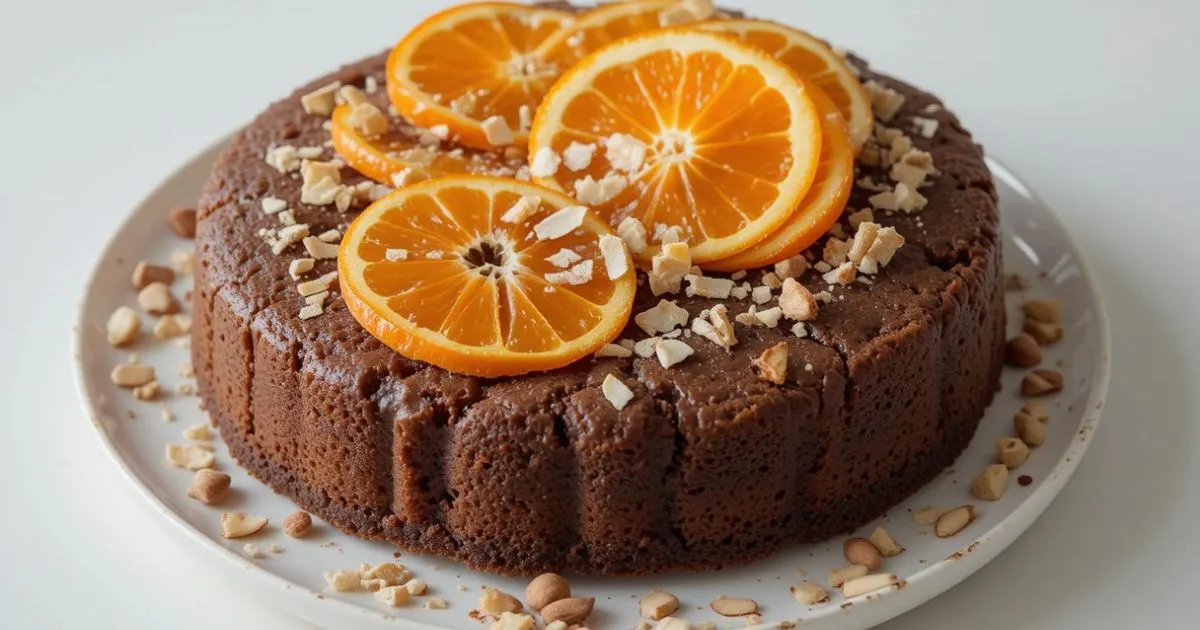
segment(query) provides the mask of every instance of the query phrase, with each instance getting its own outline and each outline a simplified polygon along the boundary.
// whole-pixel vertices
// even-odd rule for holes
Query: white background
[[[1200,4],[1183,0],[895,0],[730,1],[731,5],[809,29],[942,96],[989,151],[1016,170],[1063,216],[1092,261],[1112,314],[1115,362],[1109,405],[1088,456],[1060,497],[1028,533],[988,567],[942,597],[885,626],[889,630],[941,628],[1199,628],[1200,441],[1195,421],[1200,401],[1200,335],[1198,328],[1200,134],[1197,42]],[[171,541],[105,458],[78,403],[72,380],[69,336],[84,279],[103,242],[130,208],[170,171],[297,85],[344,62],[390,46],[415,21],[446,1],[317,2],[111,0],[69,2],[4,0],[0,7],[0,211],[3,215],[0,315],[0,410],[0,628],[215,628],[305,627],[285,614],[235,591],[205,559]]]

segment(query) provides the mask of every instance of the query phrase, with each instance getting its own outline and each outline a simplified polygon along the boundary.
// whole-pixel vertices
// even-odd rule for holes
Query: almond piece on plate
[[[224,512],[221,517],[222,537],[230,539],[241,538],[255,534],[265,528],[269,521],[266,517],[251,515],[240,512]]]
[[[526,588],[526,601],[531,609],[539,611],[547,605],[564,598],[570,597],[571,592],[569,583],[561,576],[555,573],[543,573],[532,580]]]
[[[713,611],[720,615],[728,617],[736,617],[754,614],[758,612],[758,605],[754,599],[721,596],[711,602],[710,607]]]
[[[664,591],[654,590],[644,596],[641,600],[639,606],[640,616],[647,619],[658,621],[663,619],[678,610],[680,604],[678,598],[672,594]]]

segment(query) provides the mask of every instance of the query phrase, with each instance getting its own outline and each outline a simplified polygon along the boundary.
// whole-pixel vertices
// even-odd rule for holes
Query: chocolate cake
[[[980,147],[934,96],[864,68],[862,76],[902,93],[905,104],[888,125],[910,130],[914,116],[938,121],[932,139],[910,131],[915,147],[931,152],[940,175],[922,192],[929,202],[920,214],[876,215],[877,223],[896,228],[908,242],[871,282],[829,287],[816,272],[801,278],[810,291],[833,294],[802,339],[786,328],[738,327],[739,343],[730,350],[700,340],[690,360],[666,370],[654,358],[588,359],[554,372],[491,380],[458,375],[400,356],[363,331],[334,291],[321,317],[303,320],[296,315],[305,303],[288,271],[289,257],[275,255],[260,235],[280,222],[259,209],[264,197],[280,198],[315,233],[345,225],[368,203],[359,198],[346,213],[300,202],[300,179],[268,166],[263,155],[277,145],[322,147],[329,137],[322,117],[305,114],[299,97],[333,81],[362,86],[367,76],[384,83],[384,54],[341,68],[270,107],[235,137],[214,168],[199,205],[193,358],[204,401],[235,459],[255,476],[346,533],[460,560],[473,568],[512,575],[554,570],[594,574],[644,574],[684,568],[705,569],[759,558],[790,542],[826,540],[877,517],[938,475],[964,450],[998,385],[1004,328],[996,193]],[[788,345],[789,379],[781,386],[759,378],[751,361],[781,341]],[[633,400],[620,412],[601,394],[601,381],[613,372],[635,391]],[[670,295],[694,317],[718,301]],[[865,208],[872,190],[856,188],[849,208]],[[635,314],[659,301],[642,286]],[[336,260],[318,260],[312,276],[335,270]],[[859,165],[859,177],[881,177],[878,167]],[[345,167],[342,181],[353,184],[363,177]],[[632,321],[623,338],[645,338]],[[370,97],[387,106],[381,90]]]

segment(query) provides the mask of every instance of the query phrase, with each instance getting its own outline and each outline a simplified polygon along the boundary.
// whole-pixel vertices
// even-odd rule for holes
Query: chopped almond
[[[690,250],[685,243],[672,243],[663,246],[661,252],[652,258],[652,268],[649,274],[650,287],[654,295],[660,295],[666,293],[678,293],[683,279],[689,272],[691,268]]]
[[[754,365],[759,368],[762,378],[777,385],[782,385],[786,382],[788,348],[786,343],[782,342],[764,351],[759,357],[754,360]]]
[[[783,315],[789,319],[801,322],[815,320],[819,309],[816,299],[808,289],[791,277],[784,281],[778,303]]]

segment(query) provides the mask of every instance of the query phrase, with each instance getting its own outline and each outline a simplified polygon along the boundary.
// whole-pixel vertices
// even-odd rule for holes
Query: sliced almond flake
[[[822,257],[823,261],[832,266],[836,266],[841,264],[846,260],[850,247],[850,243],[838,238],[830,238],[826,243],[824,247]]]
[[[863,83],[871,100],[873,109],[876,117],[885,122],[890,121],[904,104],[905,97],[897,92],[873,80]]]
[[[824,273],[830,271],[833,267],[828,263],[822,260],[817,262],[812,266],[814,270],[820,273]]]
[[[782,316],[782,310],[779,306],[755,312],[755,315],[767,328],[776,328]]]
[[[296,225],[297,222],[294,216],[293,210],[285,209],[277,214],[277,217],[281,225],[285,227]]]
[[[563,248],[553,255],[544,259],[560,269],[566,269],[583,258],[574,251],[566,248]]]
[[[421,172],[417,171],[411,167],[405,167],[405,168],[391,175],[391,183],[397,188],[405,187],[425,180],[426,176]]]
[[[852,229],[857,229],[860,224],[864,222],[873,222],[874,220],[873,212],[871,208],[867,207],[854,212],[850,213],[847,218]]]
[[[731,297],[738,300],[742,300],[746,299],[749,295],[749,290],[740,286],[738,286],[731,289],[730,296]]]
[[[828,291],[823,291],[816,293],[812,294],[815,300],[820,303],[830,303],[834,301],[834,296]]]
[[[880,226],[873,222],[862,222],[858,226],[849,251],[847,255],[849,261],[857,265],[863,260],[874,243],[880,230]]]
[[[643,224],[637,219],[633,217],[627,217],[619,223],[617,230],[619,236],[632,253],[636,255],[644,252],[648,246],[648,234]]]
[[[598,147],[594,144],[585,144],[574,141],[572,141],[563,152],[562,157],[562,163],[573,172],[577,172],[586,169],[591,163],[595,152]]]
[[[686,324],[690,318],[686,309],[678,306],[675,302],[661,299],[658,303],[653,307],[635,315],[634,320],[639,327],[649,335],[655,335],[673,330]]]
[[[614,169],[628,173],[637,173],[644,164],[647,146],[638,139],[628,135],[615,132],[602,142],[606,148],[606,158]]]
[[[583,285],[592,280],[593,275],[594,261],[589,259],[575,265],[566,271],[547,273],[545,276],[546,281],[552,284],[561,285]]]
[[[655,354],[661,366],[665,368],[670,368],[680,363],[693,354],[694,350],[687,344],[676,339],[662,339],[655,346]]]
[[[324,241],[317,237],[308,236],[303,239],[303,244],[309,255],[315,259],[332,259],[337,258],[338,252],[338,246],[334,244]]]
[[[385,251],[385,259],[394,262],[407,260],[408,256],[408,252],[406,249],[398,248],[390,248]]]
[[[301,202],[313,205],[328,205],[334,203],[338,198],[344,187],[329,178],[323,178],[312,184],[305,183],[302,187],[301,192]]]
[[[589,205],[599,205],[611,200],[625,190],[628,186],[628,181],[624,176],[614,173],[608,173],[598,181],[594,180],[590,175],[576,181],[574,185],[576,199],[582,203]]]
[[[302,96],[300,100],[303,109],[306,113],[323,116],[330,116],[335,106],[337,92],[342,87],[339,81],[334,81]]]
[[[921,136],[928,139],[933,138],[936,134],[939,127],[939,121],[935,119],[915,116],[911,119],[914,127]]]
[[[894,181],[903,184],[911,190],[915,190],[924,185],[927,174],[925,170],[904,162],[898,162],[893,164],[889,172],[889,177]]]
[[[319,316],[323,314],[323,307],[319,304],[307,304],[299,310],[298,315],[301,320],[308,320]]]
[[[734,319],[739,324],[749,327],[759,327],[763,325],[762,321],[757,318],[757,308],[755,305],[751,305],[747,311],[736,315]]]
[[[305,296],[305,302],[309,305],[315,305],[323,307],[326,299],[330,296],[329,291],[323,291],[312,295]]]
[[[223,538],[234,539],[246,537],[261,531],[268,523],[268,519],[265,517],[240,513],[226,512],[221,514],[221,528]]]
[[[926,151],[915,149],[910,149],[899,156],[898,162],[910,166],[920,169],[928,175],[936,175],[938,172],[935,166],[932,154]]]
[[[681,243],[685,242],[682,232],[682,228],[678,226],[669,226],[658,223],[655,227],[655,240],[664,245],[675,243]]]
[[[326,274],[315,279],[299,283],[297,288],[301,296],[307,296],[316,294],[329,289],[332,283],[337,277],[337,272],[333,271]]]
[[[786,342],[782,342],[764,351],[753,363],[759,370],[762,378],[777,385],[782,385],[786,382],[788,363],[788,347]]]
[[[274,254],[279,255],[289,247],[294,244],[308,237],[310,227],[306,224],[299,224],[281,228],[277,234],[277,239],[271,248]]]
[[[311,146],[307,147],[301,147],[297,148],[297,155],[303,159],[311,159],[319,157],[324,153],[324,148],[319,146]]]
[[[754,303],[758,305],[765,304],[773,299],[772,289],[768,286],[757,286],[752,289],[751,294],[751,298]]]
[[[538,240],[552,240],[562,237],[581,226],[587,210],[586,206],[568,206],[558,210],[534,226],[534,231],[537,236]]]
[[[649,358],[655,355],[655,347],[662,338],[656,336],[638,341],[634,344],[633,353],[642,358]]]
[[[174,444],[168,444],[165,449],[166,459],[173,466],[193,471],[210,468],[215,464],[215,458],[213,453],[195,444],[178,445]]]
[[[619,379],[611,374],[607,374],[603,382],[601,388],[604,396],[618,411],[624,409],[634,396],[632,390]]]
[[[482,126],[487,141],[493,146],[504,146],[512,144],[514,140],[514,134],[504,118],[500,116],[491,116],[483,121]]]
[[[822,276],[824,281],[831,284],[836,283],[844,286],[850,284],[854,280],[856,272],[854,263],[847,261]]]
[[[301,168],[301,161],[298,155],[296,147],[289,145],[281,145],[267,150],[264,159],[266,163],[282,173],[289,173]]]
[[[868,252],[868,256],[872,258],[882,267],[889,264],[897,251],[904,245],[905,241],[904,237],[893,227],[887,227],[880,229],[872,246]]]
[[[747,277],[748,272],[744,270],[734,271],[730,276],[730,279],[734,281],[740,281]]]
[[[860,178],[856,183],[857,187],[872,192],[882,192],[891,191],[891,186],[885,183],[876,182],[873,177],[868,175]]]
[[[541,178],[551,177],[557,172],[562,160],[554,150],[549,147],[541,147],[535,153],[530,166],[530,171],[531,175]]]
[[[260,202],[262,211],[269,215],[277,213],[286,209],[288,204],[283,200],[272,196],[266,196]]]
[[[317,238],[326,243],[337,243],[341,238],[341,232],[336,229],[330,229],[318,235]]]
[[[794,279],[789,278],[784,281],[779,301],[782,314],[789,319],[802,322],[814,320],[818,313],[818,305],[815,298],[808,289]]]
[[[684,279],[688,282],[687,296],[698,296],[715,299],[728,299],[735,283],[730,279],[700,276],[693,274],[687,274]]]
[[[594,356],[598,358],[628,358],[632,356],[632,347],[626,347],[621,345],[609,343],[604,345],[595,352]]]
[[[617,345],[623,347],[632,351],[636,344],[632,339],[622,339],[617,341]]]
[[[512,224],[516,224],[523,223],[539,209],[541,202],[541,198],[532,196],[521,196],[501,217],[501,221]]]
[[[808,262],[802,255],[796,255],[774,264],[774,270],[775,278],[782,287],[782,280],[788,278],[799,278],[808,269]]]
[[[599,238],[599,248],[604,261],[607,275],[610,280],[615,280],[624,276],[629,270],[629,261],[624,242],[618,237],[606,233]]]
[[[808,330],[806,326],[803,322],[797,322],[791,327],[791,331],[793,335],[799,338],[808,338]]]
[[[671,243],[663,246],[661,251],[651,258],[651,269],[648,275],[653,295],[672,294],[680,292],[682,280],[690,273],[691,264],[690,249],[684,243]]]

